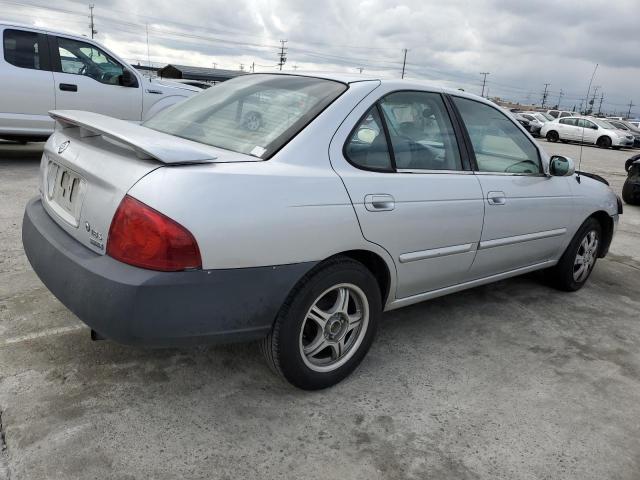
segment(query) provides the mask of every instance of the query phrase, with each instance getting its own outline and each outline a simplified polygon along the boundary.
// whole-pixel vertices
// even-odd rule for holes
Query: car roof
[[[0,27],[10,27],[26,29],[39,32],[46,33],[50,33],[58,35],[63,35],[69,37],[75,38],[83,41],[92,40],[86,36],[75,34],[69,31],[59,30],[31,25],[21,23],[17,22],[6,21],[0,20]]]
[[[295,76],[304,76],[331,80],[349,84],[368,81],[376,81],[388,86],[394,87],[400,90],[410,90],[414,89],[445,93],[472,99],[495,106],[496,104],[480,96],[461,90],[442,86],[435,83],[423,80],[391,78],[382,75],[364,74],[344,72],[326,71],[297,70],[294,72],[284,72],[277,70],[256,72],[255,74],[265,74]]]

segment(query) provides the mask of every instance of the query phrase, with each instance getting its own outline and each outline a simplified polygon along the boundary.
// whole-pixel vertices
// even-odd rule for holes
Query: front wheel
[[[612,146],[612,142],[610,137],[606,136],[604,136],[597,139],[596,145],[600,148],[608,149]]]
[[[576,291],[583,287],[590,275],[595,265],[601,244],[602,230],[600,223],[594,218],[590,217],[581,226],[564,253],[557,265],[547,271],[547,275],[552,285],[561,290],[566,291]]]
[[[547,141],[556,143],[560,138],[558,132],[552,130],[547,133],[546,136]]]
[[[319,265],[303,278],[288,297],[278,315],[271,333],[263,340],[261,347],[267,361],[274,371],[295,386],[307,390],[322,389],[338,383],[352,372],[362,360],[372,344],[381,312],[381,292],[376,279],[364,265],[346,257],[337,257]]]

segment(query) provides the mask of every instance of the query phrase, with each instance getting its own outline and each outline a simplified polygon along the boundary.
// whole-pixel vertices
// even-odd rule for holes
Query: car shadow
[[[0,140],[0,164],[4,164],[17,162],[39,162],[42,156],[44,146],[44,142],[30,143],[24,144]]]

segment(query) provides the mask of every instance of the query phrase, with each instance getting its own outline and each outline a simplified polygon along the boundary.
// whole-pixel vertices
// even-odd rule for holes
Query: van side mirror
[[[551,157],[549,165],[549,174],[552,176],[572,176],[575,172],[575,164],[572,158],[557,155]]]
[[[119,77],[119,85],[126,87],[138,87],[138,82],[136,77],[131,71],[127,69],[123,69],[122,73]]]

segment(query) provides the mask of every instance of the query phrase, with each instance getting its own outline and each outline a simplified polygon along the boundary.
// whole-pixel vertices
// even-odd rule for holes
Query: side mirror
[[[551,157],[549,165],[549,174],[552,176],[572,176],[575,172],[575,163],[571,158],[557,155]]]
[[[124,69],[122,73],[119,77],[119,85],[126,87],[137,87],[138,85],[137,79],[135,75],[128,69]]]

